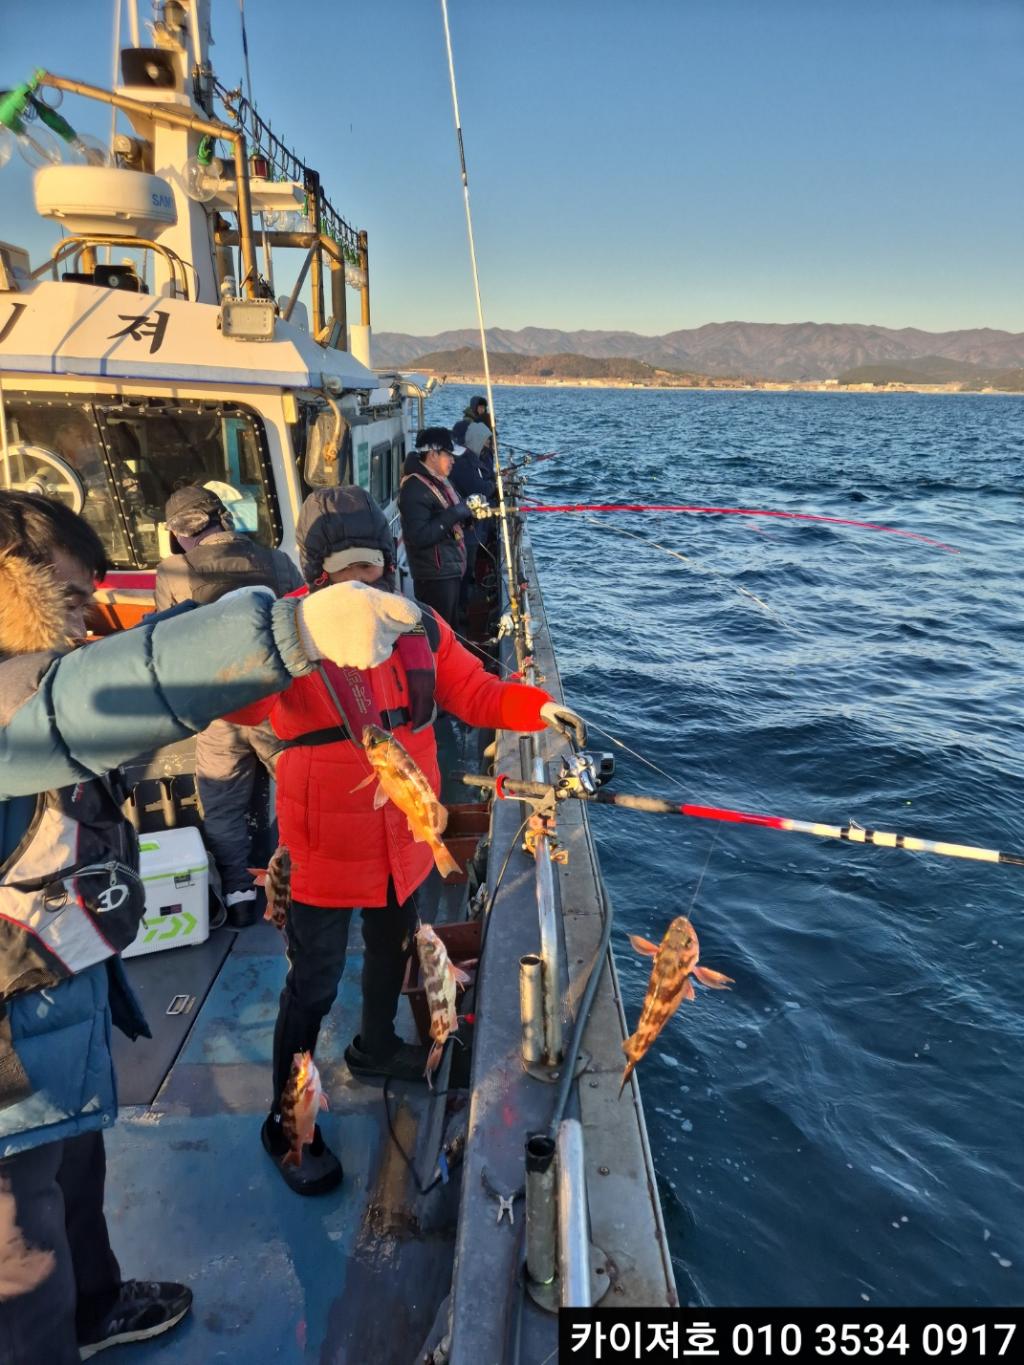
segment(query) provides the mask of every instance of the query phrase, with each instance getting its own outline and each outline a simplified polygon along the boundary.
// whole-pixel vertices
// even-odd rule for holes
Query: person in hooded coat
[[[452,435],[454,442],[465,445],[465,435],[469,426],[474,423],[482,423],[491,427],[491,419],[486,398],[480,394],[472,397],[463,414],[462,418],[452,427]]]
[[[165,505],[165,522],[179,552],[168,556],[156,567],[155,606],[159,612],[185,600],[204,605],[244,586],[266,586],[279,598],[302,586],[303,580],[297,567],[284,551],[263,546],[235,528],[230,511],[214,490],[194,483],[174,491]],[[259,764],[273,777],[279,744],[268,726],[244,727],[217,718],[196,738],[196,780],[202,808],[204,839],[216,862],[228,924],[239,929],[253,924],[258,916],[257,891],[250,871],[252,835],[250,816]]]
[[[344,1054],[356,1076],[385,1076],[422,1081],[428,1049],[403,1042],[394,1030],[395,1016],[417,919],[416,893],[435,865],[428,845],[414,840],[405,816],[390,800],[379,805],[356,714],[347,714],[359,698],[397,738],[438,794],[440,779],[432,720],[439,706],[474,726],[529,731],[572,728],[582,743],[585,732],[581,719],[537,687],[499,681],[462,647],[438,613],[423,609],[423,637],[407,636],[384,665],[365,671],[339,670],[329,665],[232,717],[250,724],[267,717],[285,745],[277,769],[277,808],[280,839],[291,855],[291,902],[284,919],[289,963],[274,1035],[273,1102],[261,1131],[262,1143],[290,1188],[301,1194],[319,1194],[338,1185],[343,1169],[317,1129],[298,1166],[284,1163],[289,1147],[281,1126],[281,1103],[295,1053],[314,1050],[322,1021],[334,1002],[344,967],[352,911],[362,908],[363,965],[361,1027]],[[297,531],[301,564],[314,602],[327,585],[354,581],[386,588],[394,586],[395,546],[384,514],[363,488],[346,486],[314,491],[302,506]]]

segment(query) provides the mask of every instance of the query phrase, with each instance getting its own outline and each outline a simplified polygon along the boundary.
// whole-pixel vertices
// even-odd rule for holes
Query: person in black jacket
[[[492,423],[485,397],[480,395],[472,397],[461,418],[452,429],[453,442],[460,444],[465,444],[465,435],[469,426],[474,423],[482,423],[491,428]]]
[[[464,526],[473,521],[473,514],[461,499],[449,480],[455,457],[451,432],[446,428],[426,428],[418,434],[416,450],[407,460],[399,494],[399,508],[404,543],[417,599],[430,606],[453,628],[457,628],[460,590],[467,563]]]
[[[479,422],[470,424],[466,436],[466,447],[457,447],[450,482],[464,501],[475,493],[489,503],[493,501],[496,490],[496,481],[491,447],[492,435],[490,428]],[[472,595],[476,577],[476,562],[479,550],[486,537],[485,522],[475,521],[465,528],[467,563],[460,594],[460,604],[464,610]]]

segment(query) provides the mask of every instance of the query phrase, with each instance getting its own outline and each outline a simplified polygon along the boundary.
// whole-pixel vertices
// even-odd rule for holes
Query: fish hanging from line
[[[699,965],[699,942],[693,926],[685,916],[677,916],[671,923],[659,946],[637,935],[630,935],[630,941],[637,953],[655,958],[636,1031],[621,1046],[627,1058],[620,1089],[620,1097],[632,1071],[650,1048],[666,1023],[683,999],[694,1000],[693,976],[712,989],[728,989],[734,979]]]
[[[308,1146],[314,1139],[316,1122],[321,1110],[329,1107],[323,1091],[320,1075],[311,1054],[307,1052],[294,1053],[291,1071],[282,1097],[281,1112],[282,1132],[288,1143],[288,1150],[282,1161],[283,1165],[300,1166],[303,1147]]]
[[[283,845],[279,845],[270,859],[266,869],[248,868],[257,886],[264,887],[266,895],[266,908],[264,914],[264,919],[273,923],[280,931],[284,932],[287,912],[291,905],[291,864],[289,850]]]
[[[376,809],[391,800],[405,816],[414,840],[429,844],[438,871],[445,877],[460,870],[460,865],[445,846],[441,838],[448,821],[448,812],[435,794],[427,778],[399,741],[391,734],[372,724],[364,727],[362,738],[363,747],[373,771],[365,781],[370,782],[375,776],[380,784],[373,800]]]
[[[433,1041],[427,1062],[425,1073],[429,1082],[440,1061],[446,1041],[458,1029],[458,1018],[456,1010],[457,985],[469,983],[469,975],[453,965],[442,940],[429,924],[421,924],[415,934],[415,942],[430,1018],[430,1034]]]

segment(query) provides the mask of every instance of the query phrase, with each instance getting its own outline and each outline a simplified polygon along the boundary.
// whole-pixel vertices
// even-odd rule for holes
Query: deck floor
[[[323,1118],[324,1136],[341,1158],[347,1175],[339,1192],[305,1200],[288,1191],[261,1147],[258,1133],[269,1102],[273,1027],[285,966],[279,933],[262,923],[234,936],[235,942],[154,1105],[123,1108],[117,1127],[108,1134],[107,1213],[114,1245],[126,1277],[182,1279],[195,1291],[194,1313],[167,1338],[129,1348],[132,1361],[203,1365],[213,1362],[357,1362],[406,1365],[427,1333],[450,1282],[457,1186],[419,1199],[387,1134],[380,1086],[353,1081],[343,1060],[344,1049],[359,1024],[360,934],[352,932],[352,948],[338,1000],[321,1033],[316,1055],[332,1108]],[[394,1087],[391,1104],[397,1127],[410,1150],[428,1094],[424,1086]],[[398,1031],[413,1038],[413,1026],[403,1001]]]

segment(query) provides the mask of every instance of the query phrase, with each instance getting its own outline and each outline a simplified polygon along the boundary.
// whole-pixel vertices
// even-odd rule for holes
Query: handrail
[[[184,261],[177,253],[164,245],[150,239],[121,237],[114,235],[90,233],[63,238],[55,245],[49,262],[31,272],[30,278],[39,278],[49,269],[56,281],[58,267],[66,257],[79,254],[95,246],[116,246],[124,250],[152,250],[164,256],[170,268],[171,282],[176,297],[180,295],[185,301],[189,299],[188,279]]]

